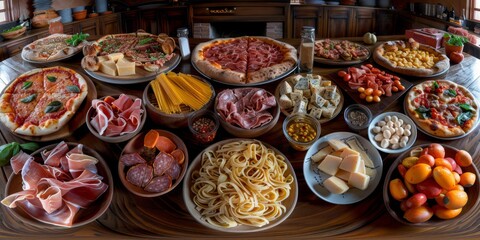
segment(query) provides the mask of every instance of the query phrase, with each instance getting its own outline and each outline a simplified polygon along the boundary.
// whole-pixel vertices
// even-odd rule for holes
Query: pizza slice
[[[297,59],[297,51],[292,46],[267,37],[250,37],[248,44],[248,50],[247,83],[254,83],[273,79],[289,71],[296,65]]]
[[[43,91],[37,92],[33,90],[25,91],[19,93],[4,93],[0,98],[0,116],[2,122],[9,128],[13,131],[18,127],[21,126],[35,108],[35,107],[43,95]]]
[[[192,55],[192,61],[203,73],[212,78],[221,81],[233,83],[246,83],[248,38],[235,38],[233,39],[219,39],[199,44]]]
[[[29,92],[33,90],[36,92],[42,92],[43,94],[43,78],[41,74],[36,74],[42,71],[42,69],[35,69],[25,74],[20,75],[15,81],[15,82],[11,84],[6,88],[4,92],[7,93],[20,93],[25,91]]]

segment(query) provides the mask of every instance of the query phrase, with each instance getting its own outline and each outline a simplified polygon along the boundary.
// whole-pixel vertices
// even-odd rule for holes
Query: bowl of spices
[[[319,137],[321,133],[321,126],[318,120],[310,115],[302,114],[292,114],[285,119],[283,123],[283,132],[290,144],[295,150],[300,151],[304,151],[308,150],[311,146]]]
[[[344,113],[344,117],[345,121],[350,128],[351,129],[357,132],[366,129],[369,125],[372,119],[372,114],[370,110],[364,105],[360,104],[352,104],[345,109]]]
[[[189,128],[192,133],[194,138],[197,142],[201,144],[205,144],[209,143],[214,140],[216,134],[219,127],[219,120],[216,114],[211,111],[207,110],[203,110],[195,113],[188,120],[188,124]]]

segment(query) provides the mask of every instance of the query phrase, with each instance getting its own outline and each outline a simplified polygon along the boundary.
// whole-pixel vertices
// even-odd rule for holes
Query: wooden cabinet
[[[353,28],[354,26],[353,35],[354,36],[363,36],[365,33],[370,32],[374,32],[375,30],[376,23],[375,14],[375,9],[369,8],[360,8],[355,10],[355,18]]]
[[[300,38],[303,26],[310,26],[316,28],[316,38],[322,38],[324,35],[323,31],[324,29],[323,22],[324,24],[323,17],[323,7],[319,7],[307,6],[308,7],[297,8],[293,8],[293,17],[292,30],[293,38]]]
[[[376,14],[376,18],[375,31],[377,35],[387,35],[400,34],[404,34],[404,30],[399,32],[399,29],[403,29],[401,27],[399,28],[396,21],[397,17],[396,18],[397,14],[395,11],[391,10],[377,10]]]
[[[34,36],[31,37],[19,39],[16,40],[8,43],[5,47],[5,54],[9,56],[12,56],[21,52],[24,46],[36,40],[36,37]]]
[[[97,18],[93,18],[83,21],[79,22],[78,24],[79,28],[78,31],[81,32],[90,34],[92,36],[98,35],[102,35],[100,30],[100,26],[99,22]]]
[[[110,15],[106,15],[102,18],[100,18],[100,22],[101,32],[102,35],[120,33],[122,32],[120,14],[108,14]]]
[[[353,36],[352,32],[353,24],[353,9],[345,7],[340,7],[336,8],[326,8],[325,15],[325,21],[324,25],[325,29],[325,37],[329,38],[348,37]]]
[[[122,24],[125,32],[135,32],[139,29],[145,30],[147,32],[154,34],[166,33],[170,36],[176,36],[176,30],[181,27],[188,27],[188,8],[181,6],[175,7],[165,6],[155,8],[143,9],[122,13]]]

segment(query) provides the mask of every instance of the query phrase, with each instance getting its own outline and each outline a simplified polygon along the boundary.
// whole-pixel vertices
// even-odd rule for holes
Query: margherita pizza
[[[427,45],[421,44],[410,38],[409,42],[399,41],[391,41],[381,44],[374,50],[373,57],[378,64],[392,71],[405,75],[423,77],[433,76],[444,72],[449,69],[450,65],[449,59],[443,54],[434,48]]]
[[[19,134],[31,136],[40,136],[47,135],[56,131],[66,124],[80,106],[88,92],[87,84],[84,78],[73,70],[62,67],[51,67],[42,69],[35,69],[19,76],[6,88],[0,98],[0,121],[13,131]]]
[[[445,80],[430,80],[414,86],[409,92],[405,100],[405,108],[408,113],[421,129],[430,134],[442,138],[451,138],[461,136],[471,131],[475,126],[478,116],[478,106],[473,95],[464,87],[453,82]]]
[[[53,34],[49,36],[35,41],[25,46],[22,51],[22,57],[26,60],[41,62],[50,62],[63,59],[67,57],[71,56],[81,51],[84,45],[83,41],[79,43],[75,46],[69,45],[67,40],[72,38],[72,35],[62,34]]]
[[[294,68],[297,62],[297,52],[295,48],[288,44],[266,37],[239,37],[237,38],[229,38],[217,39],[202,43],[197,46],[192,53],[192,63],[204,74],[216,80],[229,83],[240,84],[256,83],[276,78]]]

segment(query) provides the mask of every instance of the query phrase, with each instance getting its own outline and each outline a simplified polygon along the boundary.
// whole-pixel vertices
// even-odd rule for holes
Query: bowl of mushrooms
[[[408,149],[416,142],[417,132],[416,126],[412,120],[407,116],[401,113],[395,112],[385,112],[375,117],[371,122],[368,129],[368,136],[371,143],[380,151],[388,153],[399,153]]]

